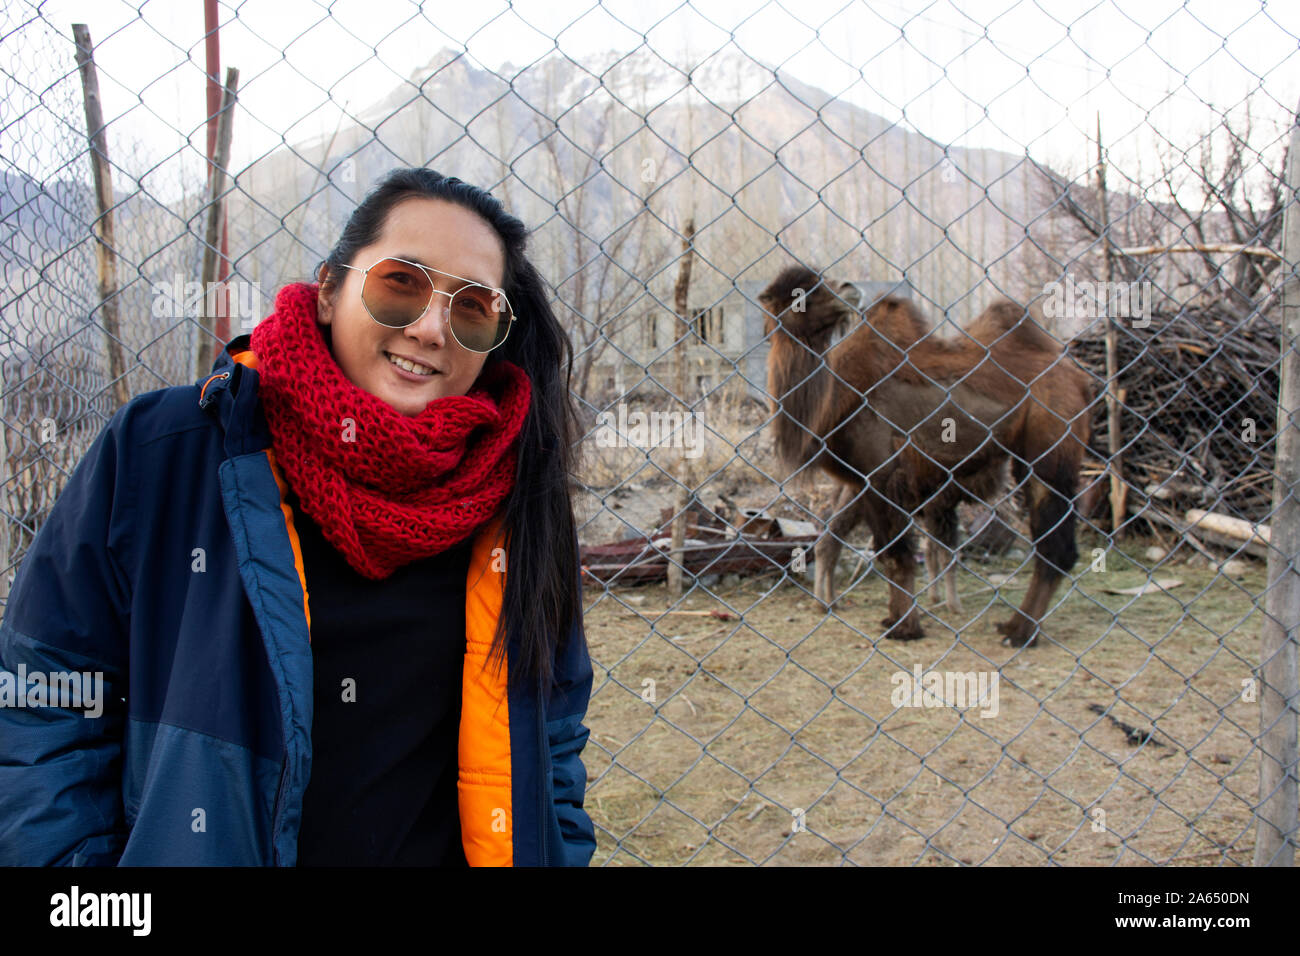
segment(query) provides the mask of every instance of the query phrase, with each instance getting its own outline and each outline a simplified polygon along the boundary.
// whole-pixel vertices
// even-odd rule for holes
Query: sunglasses
[[[467,350],[480,353],[489,352],[504,343],[515,317],[503,290],[484,286],[476,282],[416,263],[387,256],[364,270],[347,264],[343,267],[363,273],[361,300],[372,319],[381,325],[390,328],[404,328],[417,322],[431,306],[435,294],[447,296],[450,300],[447,307],[451,332],[456,341]],[[431,273],[467,283],[452,294],[435,290]]]

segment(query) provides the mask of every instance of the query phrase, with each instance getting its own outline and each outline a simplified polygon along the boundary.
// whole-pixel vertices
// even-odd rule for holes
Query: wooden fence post
[[[115,404],[119,408],[129,401],[118,313],[116,265],[113,226],[113,195],[111,171],[91,38],[86,24],[73,24],[77,63],[81,76],[98,216],[92,227],[96,239],[101,319],[106,336],[109,370]]]
[[[688,352],[694,336],[694,330],[689,308],[689,292],[694,251],[693,242],[695,230],[693,216],[686,224],[682,242],[682,254],[675,290],[675,309],[687,335],[674,352],[674,385],[677,400],[686,406]],[[688,510],[695,490],[686,488],[689,472],[684,456],[679,456],[674,470],[677,482],[674,504],[676,516],[672,521],[670,551],[667,569],[667,592],[670,598],[680,598],[684,588],[685,540],[689,516]]]
[[[1300,419],[1300,315],[1300,206],[1296,190],[1300,188],[1300,109],[1293,118],[1286,165],[1282,277],[1283,285],[1280,361],[1280,380],[1275,473],[1268,568],[1268,589],[1260,642],[1259,690],[1260,732],[1259,798],[1254,861],[1255,866],[1293,866],[1297,839],[1298,794],[1297,783],[1297,708],[1300,698],[1297,688],[1297,643],[1300,638],[1300,573],[1295,564],[1300,557]]]

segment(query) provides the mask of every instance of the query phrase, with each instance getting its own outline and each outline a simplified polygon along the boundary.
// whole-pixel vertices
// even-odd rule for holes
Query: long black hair
[[[352,214],[325,263],[321,291],[328,296],[341,284],[345,270],[358,250],[378,240],[391,209],[408,198],[430,198],[453,202],[475,213],[493,227],[505,249],[504,291],[517,318],[505,343],[488,354],[485,363],[507,359],[525,370],[532,383],[530,407],[518,439],[518,463],[513,487],[499,511],[507,538],[503,606],[490,656],[500,662],[510,635],[515,636],[519,653],[510,656],[509,681],[531,680],[551,686],[553,656],[582,613],[577,544],[569,486],[576,415],[571,396],[572,345],[548,302],[542,278],[526,256],[527,228],[486,190],[426,168],[403,168],[390,171],[375,185]]]

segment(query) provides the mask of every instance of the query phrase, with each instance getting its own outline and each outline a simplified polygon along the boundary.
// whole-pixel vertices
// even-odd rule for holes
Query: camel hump
[[[982,345],[989,346],[995,343],[1004,345],[1011,344],[1042,351],[1060,352],[1064,350],[1064,344],[1045,329],[1041,315],[1008,299],[999,299],[993,303],[964,330]]]
[[[886,296],[875,303],[866,314],[867,322],[873,329],[895,345],[906,348],[924,339],[935,328],[913,301],[895,296]]]

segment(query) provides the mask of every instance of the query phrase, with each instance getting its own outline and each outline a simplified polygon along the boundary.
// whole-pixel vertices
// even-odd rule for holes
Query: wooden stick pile
[[[1121,416],[1123,474],[1129,489],[1129,511],[1139,523],[1144,506],[1182,514],[1189,509],[1205,509],[1251,521],[1265,521],[1270,513],[1279,380],[1279,327],[1259,314],[1243,322],[1229,313],[1212,310],[1185,310],[1175,313],[1152,313],[1148,327],[1133,329],[1134,319],[1119,319],[1119,386],[1124,395]],[[1100,322],[1070,346],[1071,355],[1105,382],[1104,322]],[[1100,387],[1094,406],[1092,450],[1098,460],[1085,469],[1085,483],[1099,480],[1106,460],[1107,422],[1104,387]],[[1090,519],[1099,527],[1109,528],[1110,502],[1100,494]]]

